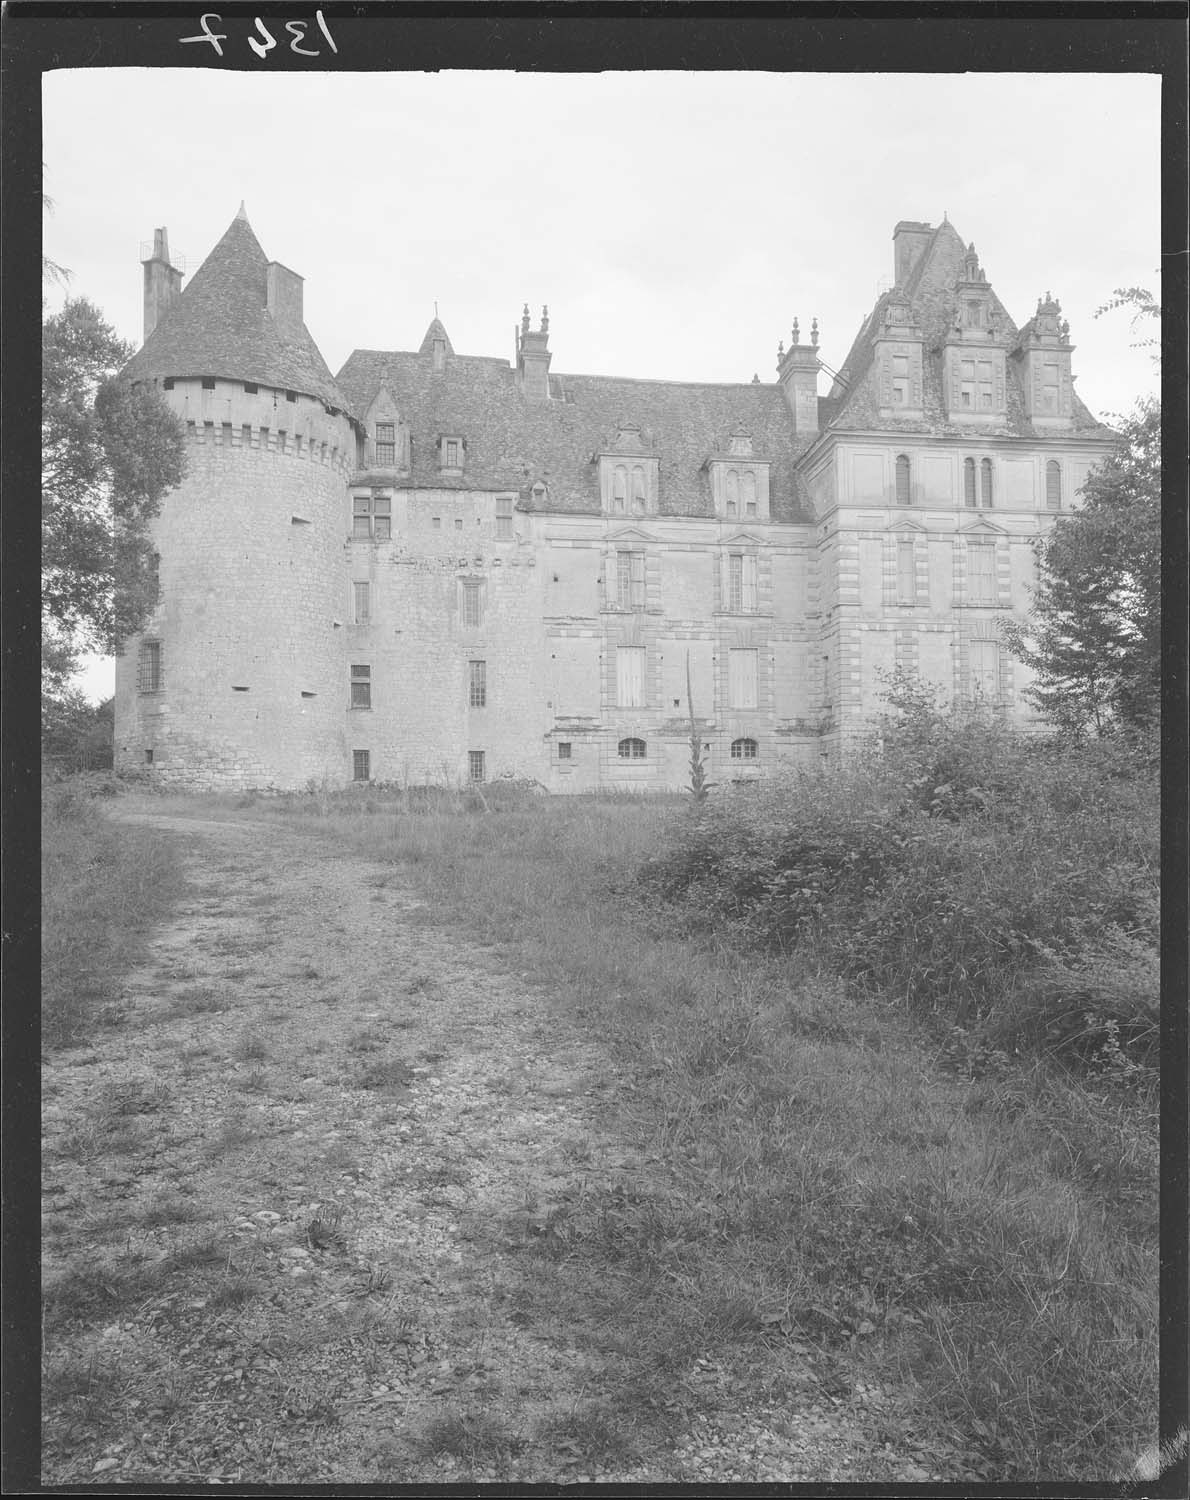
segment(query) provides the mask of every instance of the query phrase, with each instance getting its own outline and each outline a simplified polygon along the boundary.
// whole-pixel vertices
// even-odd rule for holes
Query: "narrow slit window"
[[[907,505],[911,504],[910,463],[909,457],[903,454],[897,457],[895,467],[895,486],[896,504],[901,505]]]
[[[993,473],[991,459],[983,458],[980,465],[981,501],[982,508],[993,508]]]
[[[1046,463],[1046,505],[1048,509],[1057,510],[1061,508],[1062,491],[1061,474],[1061,466],[1057,461],[1051,460]]]
[[[976,483],[975,462],[973,458],[965,458],[963,468],[963,489],[964,505],[968,508],[975,508],[977,503],[976,496]]]

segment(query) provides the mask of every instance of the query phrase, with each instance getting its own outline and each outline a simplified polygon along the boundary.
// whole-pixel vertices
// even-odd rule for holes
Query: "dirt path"
[[[634,1144],[610,1133],[620,1076],[602,1046],[482,946],[420,920],[425,912],[386,866],[334,851],[274,822],[205,820],[118,811],[188,841],[192,893],[153,941],[149,962],[127,979],[125,1022],[47,1063],[44,1088],[48,1390],[59,1394],[46,1434],[45,1482],[211,1482],[678,1481],[848,1478],[861,1443],[834,1399],[808,1380],[803,1400],[735,1410],[729,1372],[709,1356],[676,1373],[673,1391],[641,1394],[671,1414],[668,1427],[626,1421],[603,1398],[631,1370],[631,1330],[576,1328],[574,1310],[545,1319],[525,1287],[543,1238],[565,1255],[565,1208],[592,1185],[631,1184],[650,1173]]]

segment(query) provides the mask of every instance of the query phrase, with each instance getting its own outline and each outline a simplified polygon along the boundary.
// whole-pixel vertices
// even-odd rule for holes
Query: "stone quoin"
[[[816,319],[806,340],[797,319],[779,347],[775,382],[704,384],[558,373],[552,367],[549,312],[524,310],[513,331],[514,360],[457,353],[436,312],[416,352],[357,349],[333,377],[303,322],[303,278],[265,255],[242,209],[185,288],[161,228],[144,266],[145,341],[124,375],[156,386],[187,426],[189,471],[154,523],[161,593],[152,617],[116,660],[116,764],[183,788],[300,788],[311,781],[433,783],[525,776],[558,793],[609,787],[668,790],[689,782],[690,693],[711,781],[746,780],[840,751],[880,713],[887,674],[904,667],[956,697],[980,696],[1019,729],[1039,727],[1021,693],[1029,677],[998,640],[997,617],[1025,612],[1035,577],[1034,541],[1066,510],[1113,438],[1074,394],[1068,326],[1048,291],[1019,329],[954,226],[902,221],[893,233],[893,283],[866,316],[837,373],[822,361]]]

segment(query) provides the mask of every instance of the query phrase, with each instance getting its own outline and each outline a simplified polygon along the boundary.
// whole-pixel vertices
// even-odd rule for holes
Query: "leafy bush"
[[[690,928],[729,933],[736,942],[777,952],[803,948],[852,982],[914,1004],[956,1023],[989,1027],[1003,1045],[1027,1041],[1085,1054],[1116,1046],[1128,1055],[1152,1053],[1156,1030],[1158,811],[1154,745],[1142,739],[1113,739],[1082,745],[1012,735],[978,708],[943,712],[923,693],[901,683],[898,716],[885,719],[879,739],[842,770],[798,773],[741,796],[731,792],[673,828],[665,847],[641,867],[639,883],[656,897],[679,906]]]

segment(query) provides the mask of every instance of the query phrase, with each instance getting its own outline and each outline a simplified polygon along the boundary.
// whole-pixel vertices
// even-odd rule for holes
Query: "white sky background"
[[[1158,382],[1148,352],[1133,349],[1127,313],[1091,318],[1116,286],[1144,285],[1159,296],[1159,79],[1150,75],[626,73],[256,74],[193,70],[113,69],[48,74],[43,93],[47,255],[72,270],[68,293],[90,297],[127,341],[141,343],[143,296],[139,248],[161,224],[192,274],[232,221],[242,198],[264,252],[305,276],[305,321],[334,373],[354,348],[416,349],[437,305],[457,352],[514,358],[513,328],[527,299],[535,323],[547,302],[554,371],[705,381],[775,381],[776,346],[798,316],[804,342],[817,315],[822,359],[837,369],[882,285],[892,280],[892,229],[898,220],[950,221],[977,249],[990,282],[1019,327],[1050,289],[1070,322],[1078,394],[1097,416],[1128,409]],[[112,692],[112,664],[95,663],[82,685],[96,698]],[[51,311],[65,293],[48,289]]]

